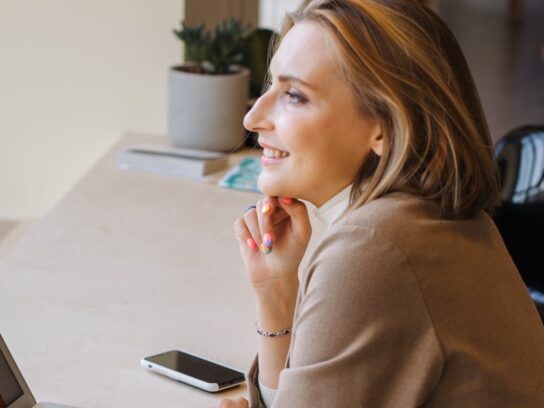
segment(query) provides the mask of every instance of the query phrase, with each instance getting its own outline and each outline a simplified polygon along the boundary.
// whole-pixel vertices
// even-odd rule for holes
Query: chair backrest
[[[496,144],[495,152],[500,174],[501,184],[502,205],[494,216],[494,220],[513,259],[522,277],[529,288],[544,293],[544,244],[544,195],[544,126],[525,126],[512,130]]]
[[[512,130],[496,144],[495,152],[500,173],[502,189],[502,201],[515,204],[519,204],[539,202],[544,202],[544,126],[525,126]]]

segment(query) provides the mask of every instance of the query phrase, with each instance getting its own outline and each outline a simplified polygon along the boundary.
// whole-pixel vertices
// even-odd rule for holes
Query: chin
[[[260,190],[266,195],[272,197],[281,196],[290,197],[294,197],[288,194],[287,190],[284,185],[280,182],[271,178],[266,176],[262,172],[258,179],[257,184]]]

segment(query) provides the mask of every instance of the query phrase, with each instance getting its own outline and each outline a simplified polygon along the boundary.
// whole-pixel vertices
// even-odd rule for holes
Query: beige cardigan
[[[330,228],[302,268],[292,339],[286,368],[282,371],[273,407],[287,408],[382,407],[536,407],[544,407],[544,329],[515,267],[491,219],[484,212],[469,220],[443,220],[435,217],[433,204],[407,194],[395,193],[374,201],[343,217]],[[258,387],[258,363],[257,358],[249,373],[250,407],[262,407]]]

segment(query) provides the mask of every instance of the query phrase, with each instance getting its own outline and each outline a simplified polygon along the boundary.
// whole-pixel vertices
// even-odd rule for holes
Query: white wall
[[[279,31],[284,16],[286,11],[294,11],[302,2],[302,0],[259,0],[259,25],[262,27],[269,28],[276,31]]]
[[[0,0],[0,218],[11,219],[35,218],[44,215],[106,150],[127,130],[164,133],[166,126],[166,74],[168,66],[180,62],[180,45],[171,32],[173,27],[177,27],[184,9],[183,0]]]

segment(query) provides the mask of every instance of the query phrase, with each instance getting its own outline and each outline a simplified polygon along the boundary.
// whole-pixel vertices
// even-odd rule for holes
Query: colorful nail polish
[[[272,233],[265,233],[263,237],[263,242],[266,247],[271,247],[273,243],[274,239],[274,237]]]
[[[285,204],[291,204],[292,202],[292,198],[288,197],[280,197],[280,201],[284,203]]]
[[[264,204],[261,210],[262,214],[266,214],[270,212],[272,208],[272,206],[268,203],[266,204]]]
[[[264,241],[261,245],[261,249],[263,253],[268,254],[270,254],[272,250],[272,248],[265,245]]]
[[[254,250],[258,247],[256,243],[252,238],[248,238],[246,242],[249,248]]]

